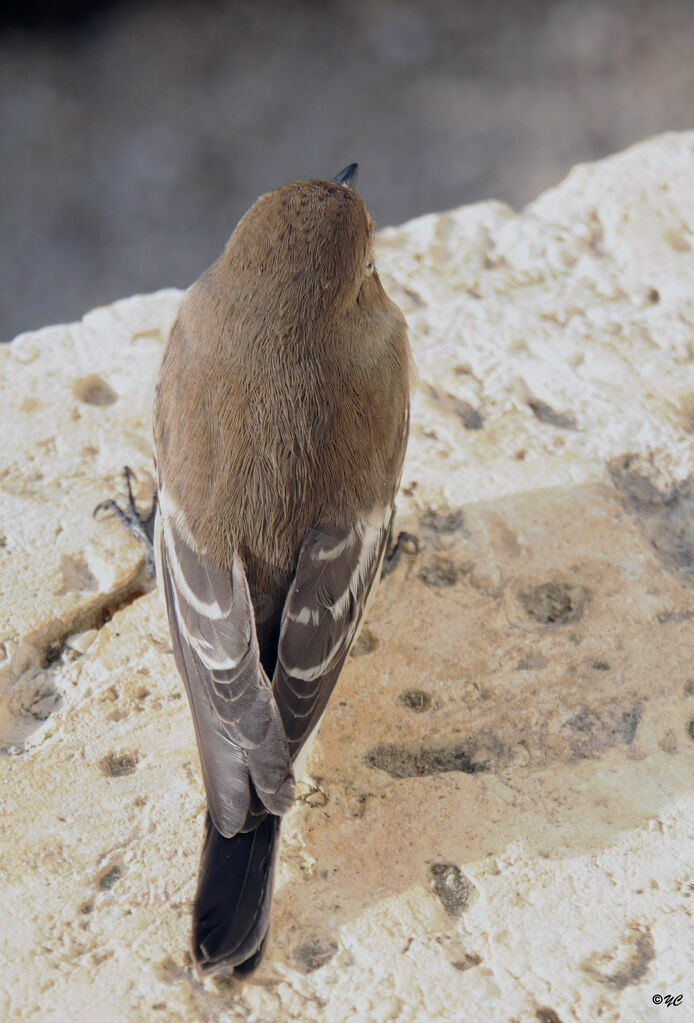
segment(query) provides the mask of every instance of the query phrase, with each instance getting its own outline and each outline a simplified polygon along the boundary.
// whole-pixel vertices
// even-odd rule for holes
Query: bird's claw
[[[391,545],[384,558],[381,575],[383,577],[390,573],[396,566],[404,552],[415,554],[419,553],[419,543],[418,539],[415,535],[402,531],[400,531],[394,544]]]
[[[127,499],[125,509],[115,499],[107,499],[101,502],[94,508],[93,515],[95,519],[99,513],[105,511],[110,513],[116,517],[133,537],[143,546],[145,563],[148,573],[154,576],[155,568],[154,549],[153,544],[154,524],[157,506],[157,497],[155,491],[150,509],[144,518],[139,514],[132,491],[132,480],[136,480],[136,474],[126,465],[123,470]]]

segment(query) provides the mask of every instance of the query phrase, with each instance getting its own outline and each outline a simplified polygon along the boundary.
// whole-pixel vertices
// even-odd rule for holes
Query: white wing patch
[[[320,620],[320,613],[315,609],[308,606],[304,606],[297,612],[287,611],[287,617],[298,624],[303,625],[311,623],[316,626]]]
[[[309,536],[302,550],[294,582],[283,611],[279,648],[279,660],[286,674],[301,681],[314,681],[329,672],[346,647],[347,651],[360,622],[367,593],[365,584],[373,577],[392,515],[392,506],[379,505],[347,531],[329,530],[321,531],[319,540],[311,547]],[[321,656],[310,659],[298,657],[296,653],[306,653],[310,648]],[[307,633],[303,640],[295,635],[302,625]],[[324,630],[324,636],[314,640],[318,629]]]

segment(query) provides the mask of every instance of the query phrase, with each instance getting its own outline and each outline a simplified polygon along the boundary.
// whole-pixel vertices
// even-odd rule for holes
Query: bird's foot
[[[152,578],[155,574],[155,565],[153,539],[155,518],[157,506],[156,491],[153,496],[151,506],[145,517],[142,517],[138,511],[132,491],[131,481],[136,478],[134,473],[127,465],[123,470],[127,499],[124,508],[115,499],[108,499],[101,502],[96,506],[93,513],[95,518],[101,512],[108,512],[116,517],[128,531],[144,548],[145,569]]]
[[[410,554],[417,554],[419,551],[419,542],[417,537],[407,532],[400,531],[394,544],[389,545],[389,547],[384,558],[381,574],[382,578],[391,572],[395,568],[404,552]]]

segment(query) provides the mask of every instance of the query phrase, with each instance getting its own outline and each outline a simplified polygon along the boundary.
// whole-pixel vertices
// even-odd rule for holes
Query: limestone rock
[[[93,506],[119,491],[123,464],[137,471],[142,501],[149,497],[151,395],[157,367],[180,292],[135,297],[92,312],[80,323],[22,335],[0,352],[3,419],[0,519],[2,572],[0,722],[3,823],[0,1015],[4,1020],[132,1021],[349,1020],[661,1020],[655,995],[684,995],[678,1018],[692,1012],[694,755],[694,133],[662,136],[595,165],[582,167],[519,214],[495,201],[424,217],[378,235],[377,262],[387,288],[406,313],[419,372],[398,525],[418,535],[419,545],[382,584],[363,643],[342,674],[285,827],[268,955],[252,981],[195,981],[187,947],[204,800],[191,723],[157,595],[143,589],[140,552],[114,521],[94,521]]]

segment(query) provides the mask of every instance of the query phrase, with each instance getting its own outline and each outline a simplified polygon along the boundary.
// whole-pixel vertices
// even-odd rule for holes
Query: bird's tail
[[[215,829],[208,812],[199,869],[198,882],[193,915],[192,951],[195,964],[200,973],[209,974],[223,967],[234,967],[236,972],[244,973],[253,969],[262,957],[269,927],[274,869],[278,840],[280,818],[269,814],[251,831],[226,839]]]

